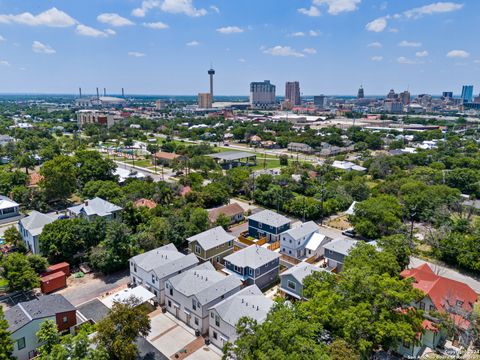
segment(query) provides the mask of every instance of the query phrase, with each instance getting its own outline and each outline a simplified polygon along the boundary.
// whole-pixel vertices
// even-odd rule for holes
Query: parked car
[[[357,234],[355,230],[352,228],[350,229],[349,229],[342,231],[342,235],[347,236],[353,238],[355,238]]]

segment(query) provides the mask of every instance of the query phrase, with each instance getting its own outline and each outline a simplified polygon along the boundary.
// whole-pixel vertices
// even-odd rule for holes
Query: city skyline
[[[222,96],[247,96],[250,82],[269,80],[279,88],[289,81],[299,81],[303,95],[355,95],[360,85],[364,87],[366,96],[387,94],[391,87],[398,92],[409,89],[412,94],[428,93],[437,94],[450,90],[458,97],[464,84],[473,84],[476,96],[479,88],[480,52],[468,34],[479,19],[480,3],[471,0],[436,2],[432,0],[398,3],[391,1],[345,0],[304,0],[293,3],[266,0],[259,3],[249,0],[238,3],[198,0],[162,0],[98,2],[91,0],[77,4],[62,0],[38,2],[27,0],[18,5],[10,1],[0,2],[0,93],[38,93],[75,94],[79,86],[87,93],[94,93],[96,87],[118,94],[123,86],[128,94],[161,95],[193,95],[208,89],[209,81],[206,72],[211,64],[216,71],[215,94]]]

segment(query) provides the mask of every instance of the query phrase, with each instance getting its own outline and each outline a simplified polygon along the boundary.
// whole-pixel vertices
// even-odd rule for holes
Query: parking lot
[[[151,314],[151,331],[147,339],[153,346],[166,356],[172,359],[205,360],[221,360],[221,350],[213,348],[213,346],[206,346],[205,341],[203,337],[196,337],[193,330],[180,321],[176,319],[170,314],[157,311]]]

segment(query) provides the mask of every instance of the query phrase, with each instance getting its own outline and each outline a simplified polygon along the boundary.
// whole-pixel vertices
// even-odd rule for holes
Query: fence
[[[280,241],[277,241],[273,243],[269,245],[268,244],[268,249],[272,251],[276,251],[275,250],[280,248]]]
[[[238,237],[238,241],[249,246],[252,245],[256,245],[260,246],[264,245],[267,241],[267,237],[263,237],[258,240],[251,238],[246,238],[245,236],[241,235]]]

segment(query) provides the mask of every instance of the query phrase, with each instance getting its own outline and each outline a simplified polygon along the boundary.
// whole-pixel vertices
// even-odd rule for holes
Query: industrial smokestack
[[[122,97],[125,97],[124,90],[123,86],[122,89]]]
[[[82,98],[82,90],[80,86],[79,91],[79,98]]]
[[[97,99],[99,99],[99,89],[97,86],[96,91],[97,95]]]
[[[104,88],[104,95],[106,98],[106,88]]]

